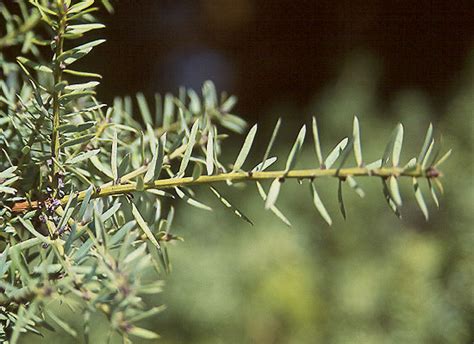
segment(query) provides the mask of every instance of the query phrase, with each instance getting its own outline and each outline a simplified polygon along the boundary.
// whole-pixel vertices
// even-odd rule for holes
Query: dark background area
[[[96,70],[105,76],[100,92],[109,103],[113,96],[143,91],[150,96],[154,92],[175,91],[181,85],[199,89],[203,80],[212,79],[219,89],[228,91],[239,96],[238,112],[248,118],[256,116],[269,104],[280,98],[292,99],[296,105],[305,105],[313,95],[336,76],[345,58],[356,51],[368,51],[381,61],[381,100],[400,89],[413,88],[423,89],[436,102],[442,103],[452,82],[458,79],[469,51],[474,45],[474,1],[292,1],[212,0],[190,1],[141,0],[131,1],[124,0],[116,3],[116,13],[112,16],[103,15],[109,30],[104,31],[108,42],[96,51]]]

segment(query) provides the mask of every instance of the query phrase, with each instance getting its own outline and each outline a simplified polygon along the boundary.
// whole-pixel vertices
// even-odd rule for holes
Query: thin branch
[[[295,170],[287,172],[283,171],[243,172],[226,173],[207,176],[201,176],[197,178],[190,177],[161,179],[144,185],[144,190],[151,189],[166,189],[174,187],[178,187],[217,183],[222,182],[245,182],[280,179],[310,179],[326,177],[335,177],[343,180],[349,176],[356,177],[373,177],[386,178],[393,176],[423,178],[436,178],[442,175],[438,171],[433,169],[423,170],[419,167],[418,168],[409,170],[398,167],[393,167],[369,169],[361,167],[351,167],[353,168],[329,169],[309,169]],[[137,185],[134,181],[127,184],[111,185],[108,183],[98,187],[96,192],[91,197],[94,198],[123,195],[138,191]],[[28,210],[33,210],[39,208],[40,204],[36,201],[32,202],[18,202],[13,205],[12,210],[15,213],[21,213]],[[81,191],[74,196],[80,201],[84,199],[87,191]],[[61,199],[61,204],[64,205],[68,202],[69,195]],[[143,172],[142,168],[139,172]],[[132,174],[137,175],[133,171]]]

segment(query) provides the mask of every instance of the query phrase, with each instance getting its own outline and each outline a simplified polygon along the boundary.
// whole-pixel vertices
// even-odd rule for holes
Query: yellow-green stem
[[[382,178],[386,178],[390,176],[417,177],[424,177],[433,178],[420,168],[409,170],[397,167],[369,169],[361,167],[355,167],[353,168],[331,169],[312,169],[294,170],[287,173],[283,171],[243,172],[228,173],[206,176],[201,176],[195,179],[191,177],[161,179],[144,185],[144,189],[165,189],[169,188],[205,184],[210,184],[222,182],[237,182],[271,180],[279,178],[286,179],[309,179],[325,177],[334,177],[344,179],[349,176],[357,177],[370,176],[377,176]],[[106,185],[99,187],[92,197],[93,198],[122,195],[137,191],[137,185],[134,181],[130,183],[121,185]],[[77,195],[79,201],[83,200],[87,191],[81,191]],[[63,205],[67,203],[69,197],[65,197],[60,201]]]

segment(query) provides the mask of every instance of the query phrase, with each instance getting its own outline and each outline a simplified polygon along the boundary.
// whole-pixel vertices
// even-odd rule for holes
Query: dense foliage
[[[344,218],[346,213],[342,190],[346,184],[361,197],[365,195],[356,178],[369,177],[380,179],[382,192],[390,208],[399,217],[402,202],[399,186],[400,178],[411,179],[416,200],[424,216],[428,220],[428,211],[419,181],[427,180],[431,197],[438,203],[437,193],[442,190],[439,167],[451,153],[441,154],[434,142],[431,124],[419,154],[405,163],[400,162],[405,127],[397,125],[380,159],[369,163],[363,159],[359,122],[355,116],[351,135],[342,139],[327,155],[323,155],[316,118],[312,119],[311,130],[316,157],[308,169],[295,169],[306,135],[306,125],[301,128],[281,170],[268,170],[278,159],[271,154],[282,122],[277,122],[260,163],[253,168],[243,167],[255,142],[257,124],[250,129],[238,154],[231,165],[222,153],[223,143],[230,133],[244,133],[247,123],[232,113],[237,97],[217,93],[212,82],[204,82],[201,97],[194,90],[181,88],[177,97],[155,95],[153,110],[143,94],[115,99],[113,107],[96,100],[94,89],[101,78],[100,74],[74,69],[77,61],[85,57],[105,40],[87,40],[87,33],[105,27],[94,18],[94,1],[34,0],[18,2],[18,8],[0,7],[5,23],[5,35],[0,40],[1,50],[22,48],[14,63],[0,55],[2,74],[0,100],[0,141],[2,158],[0,162],[0,243],[1,247],[0,264],[0,335],[2,340],[16,344],[21,333],[27,331],[36,333],[55,324],[74,337],[77,331],[59,316],[56,308],[46,307],[53,300],[83,314],[84,332],[87,342],[91,313],[102,312],[110,323],[109,335],[118,332],[126,343],[131,335],[148,339],[157,338],[155,333],[135,324],[162,311],[162,306],[148,308],[143,300],[144,296],[161,292],[162,284],[158,274],[169,271],[168,243],[181,239],[172,232],[175,213],[171,200],[176,198],[205,211],[212,209],[195,198],[192,186],[205,184],[221,203],[239,218],[251,224],[251,220],[221,193],[219,182],[231,187],[243,182],[254,183],[266,207],[288,226],[292,224],[275,205],[285,179],[296,179],[308,188],[315,208],[330,226],[333,221],[316,188],[315,180],[325,177],[336,178],[338,204]],[[267,192],[261,182],[266,180],[272,181]],[[347,167],[352,153],[355,161],[354,167]]]

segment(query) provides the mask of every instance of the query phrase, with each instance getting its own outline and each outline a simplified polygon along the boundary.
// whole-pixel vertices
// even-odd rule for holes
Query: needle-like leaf
[[[224,206],[231,210],[235,215],[251,225],[253,225],[253,222],[245,215],[238,209],[234,206],[226,199],[225,199],[215,187],[211,186],[210,187],[211,191],[213,192],[215,196],[219,199]]]
[[[206,165],[207,173],[208,175],[212,175],[214,170],[214,130],[212,126],[209,131],[207,144],[206,153]]]
[[[244,163],[249,153],[253,143],[257,130],[257,124],[255,124],[250,130],[238,155],[234,164],[232,171],[233,172],[239,171]]]
[[[269,142],[265,152],[262,160],[262,164],[258,170],[258,171],[262,171],[264,166],[265,162],[269,156],[271,150],[279,130],[281,123],[281,119],[280,117],[277,121],[272,133],[272,135]]]
[[[192,127],[191,131],[185,152],[182,160],[180,166],[177,176],[177,177],[181,177],[185,175],[186,168],[189,162],[193,148],[196,142],[196,137],[198,132],[199,124],[199,120],[196,120]]]
[[[299,154],[302,148],[306,133],[306,127],[307,126],[303,125],[291,150],[288,157],[285,170],[285,174],[289,172],[295,165]],[[270,194],[268,197],[270,198]]]
[[[413,184],[415,195],[416,200],[426,220],[430,219],[429,218],[429,215],[428,210],[421,191],[417,178],[413,178]]]
[[[433,127],[431,123],[430,124],[427,131],[424,142],[419,154],[417,161],[420,163],[424,160],[426,154],[430,144],[432,140]]]
[[[312,195],[313,203],[320,214],[327,223],[331,226],[332,224],[332,220],[327,211],[324,205],[321,200],[319,195],[313,182],[310,183],[310,188]]]
[[[394,167],[396,167],[399,165],[401,150],[403,142],[404,129],[402,124],[400,123],[399,123],[396,130],[396,134],[395,139],[393,144],[392,155],[392,162]]]
[[[281,211],[274,205],[269,209],[278,217],[278,218],[288,226],[290,227],[292,226],[291,223]],[[267,195],[264,190],[261,184],[262,183],[256,182],[257,188],[260,195],[265,202],[267,198]]]
[[[355,117],[354,115],[353,130],[353,131],[354,153],[357,166],[361,167],[363,163],[361,147],[360,132],[359,121],[356,115]]]
[[[334,149],[330,152],[325,161],[324,164],[327,169],[331,168],[334,163],[338,158],[340,156],[341,152],[343,152],[346,147],[348,142],[348,138],[346,137],[337,144]]]
[[[277,177],[272,183],[269,190],[265,203],[265,209],[270,209],[275,204],[276,200],[277,200],[281,185],[281,181]]]

